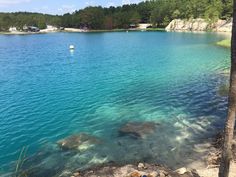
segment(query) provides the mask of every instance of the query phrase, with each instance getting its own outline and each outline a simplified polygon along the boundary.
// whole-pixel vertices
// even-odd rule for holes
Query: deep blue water
[[[185,155],[191,159],[195,159],[192,147],[210,137],[222,128],[226,113],[227,99],[218,95],[217,91],[220,84],[227,82],[228,78],[220,73],[229,66],[230,50],[215,46],[214,43],[226,37],[212,33],[178,33],[156,32],[118,32],[116,33],[62,33],[35,35],[0,35],[0,159],[2,172],[14,168],[14,162],[17,158],[22,147],[28,146],[27,154],[33,158],[38,151],[44,154],[35,160],[35,164],[40,163],[52,168],[60,161],[63,167],[82,166],[111,161],[121,163],[136,161],[162,162],[170,166],[177,166],[182,164]],[[66,156],[57,147],[56,142],[68,135],[84,132],[100,137],[106,144],[83,153]],[[152,137],[144,140],[139,140],[118,136],[118,128],[127,121],[149,121],[158,122],[162,125]],[[67,48],[72,43],[76,48],[73,53]]]

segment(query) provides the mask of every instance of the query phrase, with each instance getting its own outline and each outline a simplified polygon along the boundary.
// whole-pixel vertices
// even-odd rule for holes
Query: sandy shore
[[[84,30],[76,28],[64,28],[64,31],[67,32],[87,32],[89,30]]]

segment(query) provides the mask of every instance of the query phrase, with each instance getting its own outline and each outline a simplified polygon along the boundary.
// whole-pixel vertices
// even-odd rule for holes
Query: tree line
[[[0,31],[7,31],[12,26],[22,29],[24,25],[40,27],[40,29],[45,29],[47,24],[48,24],[60,27],[86,28],[93,29],[124,29],[129,28],[130,24],[145,23],[151,23],[155,27],[164,27],[172,20],[178,18],[182,19],[203,18],[212,21],[219,19],[228,19],[232,17],[233,7],[233,0],[151,0],[135,4],[126,5],[115,7],[104,7],[98,6],[94,7],[90,6],[80,10],[62,15],[50,15],[46,14],[22,12],[12,13],[0,13]]]

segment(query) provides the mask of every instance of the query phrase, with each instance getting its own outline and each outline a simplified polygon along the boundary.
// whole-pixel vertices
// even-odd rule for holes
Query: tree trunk
[[[229,175],[230,163],[232,159],[232,144],[234,129],[235,124],[236,108],[236,0],[234,0],[233,15],[233,26],[232,30],[231,49],[231,66],[230,83],[230,87],[228,99],[228,113],[225,125],[224,134],[224,142],[222,152],[222,156],[219,171],[219,177],[228,177]]]

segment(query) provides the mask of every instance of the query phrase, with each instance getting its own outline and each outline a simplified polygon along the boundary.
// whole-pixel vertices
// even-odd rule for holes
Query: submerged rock
[[[80,133],[82,134],[73,135],[66,138],[58,141],[57,143],[61,149],[62,148],[64,150],[78,150],[83,151],[88,149],[96,144],[98,144],[102,142],[97,138],[93,136],[89,135],[85,133]]]
[[[220,86],[218,90],[218,94],[221,96],[228,96],[229,90],[229,84],[224,84]]]
[[[144,138],[148,135],[154,133],[155,129],[158,124],[153,122],[130,122],[124,125],[120,128],[119,133],[122,135],[128,135],[132,136],[136,138]]]

